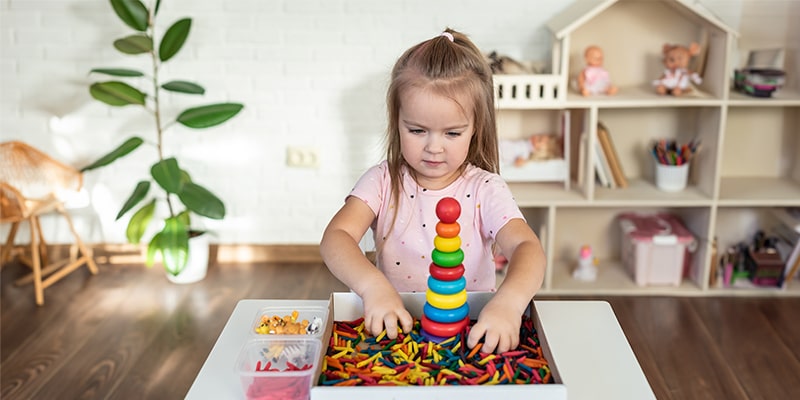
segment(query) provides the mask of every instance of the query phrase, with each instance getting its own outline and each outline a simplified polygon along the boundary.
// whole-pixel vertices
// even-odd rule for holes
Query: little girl
[[[543,280],[545,256],[538,238],[527,224],[508,187],[499,175],[498,145],[491,71],[478,48],[464,34],[448,29],[440,35],[413,46],[400,57],[394,66],[387,95],[388,119],[386,160],[368,170],[359,180],[324,232],[320,247],[324,261],[333,274],[363,299],[366,327],[374,336],[386,329],[388,338],[396,338],[398,326],[405,332],[412,330],[413,318],[404,307],[398,292],[426,291],[437,220],[435,206],[442,197],[453,197],[459,201],[462,211],[459,221],[468,291],[494,291],[496,282],[492,248],[494,242],[509,260],[506,278],[493,297],[483,309],[467,340],[467,345],[472,348],[483,338],[482,352],[505,352],[518,346],[521,317]],[[370,227],[373,231],[377,253],[376,268],[365,256],[357,244]]]

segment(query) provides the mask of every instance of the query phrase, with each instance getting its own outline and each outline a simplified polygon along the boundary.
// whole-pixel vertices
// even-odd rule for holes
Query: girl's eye
[[[447,136],[456,137],[461,136],[461,132],[451,132],[453,131],[446,133]]]
[[[416,129],[410,128],[409,131],[410,133],[417,134],[422,134],[424,131],[421,129]]]

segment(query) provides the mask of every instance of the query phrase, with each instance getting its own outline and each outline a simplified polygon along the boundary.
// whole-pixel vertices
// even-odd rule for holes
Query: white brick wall
[[[468,33],[482,49],[499,51],[522,59],[547,59],[551,43],[544,22],[568,3],[554,0],[449,0],[445,1],[297,0],[163,0],[159,17],[161,33],[176,19],[189,15],[194,21],[186,47],[162,69],[162,78],[188,79],[207,87],[205,97],[167,96],[170,113],[191,105],[230,100],[245,103],[244,112],[226,124],[213,129],[194,131],[175,126],[167,134],[168,147],[196,180],[219,195],[227,205],[228,217],[221,221],[208,221],[219,243],[317,243],[326,224],[363,170],[381,159],[385,115],[384,100],[387,77],[394,60],[410,45],[437,34],[446,25]],[[111,66],[149,68],[145,58],[119,55],[110,42],[131,32],[115,16],[107,0],[2,0],[0,11],[0,134],[3,140],[24,140],[66,162],[80,167],[135,133],[153,141],[153,127],[140,108],[112,109],[91,99],[88,92],[90,68]],[[76,219],[90,242],[124,242],[125,221],[112,220],[137,181],[147,175],[153,152],[141,150],[112,166],[88,173],[85,180],[93,208],[81,211]],[[318,170],[286,167],[286,146],[316,147],[321,162]],[[45,220],[45,233],[53,243],[70,241],[63,223]],[[709,1],[735,19],[740,18],[738,1]]]

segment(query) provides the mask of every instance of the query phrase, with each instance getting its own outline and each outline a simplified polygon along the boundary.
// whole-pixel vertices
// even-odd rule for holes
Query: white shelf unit
[[[737,34],[689,2],[681,0],[625,0],[596,2],[593,7],[578,1],[549,25],[555,36],[553,72],[562,79],[561,89],[583,68],[583,48],[594,43],[605,51],[605,64],[620,92],[615,96],[584,97],[573,90],[526,104],[508,100],[498,102],[498,122],[509,119],[553,120],[552,115],[568,109],[572,117],[570,154],[573,183],[568,191],[560,184],[515,182],[509,184],[530,225],[541,236],[547,256],[547,269],[541,293],[555,294],[656,295],[755,295],[800,296],[800,281],[792,281],[787,288],[719,288],[708,285],[712,267],[712,240],[717,237],[719,251],[748,238],[770,221],[770,207],[800,206],[800,88],[797,77],[790,77],[787,85],[769,98],[754,98],[733,91],[731,78],[738,65],[732,54],[738,43]],[[667,211],[679,216],[698,241],[696,250],[691,254],[688,271],[679,286],[637,286],[620,261],[621,234],[616,217],[626,211],[649,212]],[[649,83],[661,74],[660,48],[665,42],[687,44],[694,41],[702,43],[706,52],[704,79],[695,92],[684,97],[658,96]],[[702,140],[702,149],[691,165],[688,188],[675,194],[658,190],[653,182],[654,162],[647,149],[655,138],[673,138],[684,143],[695,137]],[[587,152],[582,163],[577,160],[581,131],[588,132],[588,149],[596,144],[598,122],[603,122],[609,131],[630,187],[621,190],[599,187],[594,181],[593,152]],[[599,261],[597,281],[583,282],[571,278],[580,246],[590,244]],[[499,134],[513,137],[532,133],[533,125],[520,125],[517,132],[502,129]],[[577,182],[579,164],[584,167],[582,182]],[[793,43],[775,43],[791,52]],[[797,71],[789,60],[786,71]]]

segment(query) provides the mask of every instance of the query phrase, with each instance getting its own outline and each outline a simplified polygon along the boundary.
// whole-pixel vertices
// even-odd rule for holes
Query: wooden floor
[[[0,399],[179,399],[186,394],[238,300],[248,298],[293,299],[326,299],[330,292],[348,290],[319,264],[259,264],[213,264],[205,281],[189,285],[169,284],[160,268],[146,269],[141,266],[100,265],[100,274],[92,277],[84,268],[45,290],[45,307],[35,306],[32,286],[16,287],[12,282],[24,272],[22,265],[8,264],[2,270],[2,335],[0,339]],[[653,390],[659,399],[800,399],[800,298],[612,297],[607,299],[611,304]],[[598,365],[597,372],[614,379],[613,373]]]

